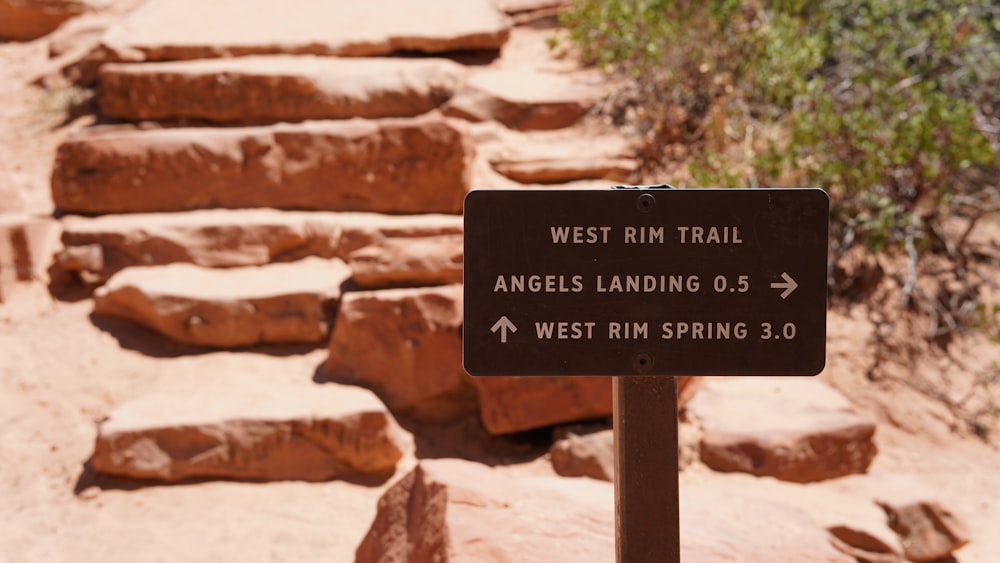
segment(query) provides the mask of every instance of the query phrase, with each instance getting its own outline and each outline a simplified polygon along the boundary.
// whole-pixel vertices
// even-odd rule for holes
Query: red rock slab
[[[611,416],[613,409],[612,381],[610,377],[568,376],[559,377],[545,376],[506,376],[502,377],[473,377],[478,392],[481,416],[485,429],[493,435],[507,434],[564,423]]]
[[[606,189],[612,182],[629,183],[633,173],[638,167],[633,150],[626,139],[616,132],[593,130],[583,125],[567,129],[544,131],[513,131],[493,122],[469,124],[477,141],[476,186],[489,185],[504,187],[517,187],[521,185],[543,186],[554,183],[578,183],[580,188],[599,187]],[[581,126],[588,131],[582,132]]]
[[[108,0],[0,0],[0,40],[32,40],[43,36],[53,31],[63,22],[73,17],[108,4]]]
[[[201,120],[223,124],[252,124],[325,119],[407,117],[427,113],[450,99],[462,79],[464,67],[447,59],[398,59],[376,58],[357,59],[328,57],[275,55],[156,63],[112,63],[101,67],[99,105],[103,114],[123,120]]]
[[[877,453],[874,437],[876,426],[872,420],[857,413],[843,396],[816,378],[726,378],[706,380],[688,406],[688,411],[701,425],[704,431],[700,446],[701,460],[717,471],[737,471],[802,483],[812,482],[865,472]]]
[[[352,278],[359,287],[365,289],[375,289],[445,285],[463,282],[464,239],[461,233],[417,238],[407,237],[388,238],[353,252],[348,256],[347,261],[352,271]]]
[[[543,130],[564,128],[576,123],[604,94],[603,89],[594,85],[577,81],[567,76],[529,70],[492,69],[478,71],[470,76],[465,86],[443,109],[446,115],[476,121],[495,120],[512,129],[523,130]]]
[[[412,441],[373,394],[364,389],[333,385],[294,384],[277,379],[262,380],[229,374],[212,373],[189,377],[180,376],[168,385],[127,401],[115,408],[101,424],[90,463],[97,473],[170,482],[196,478],[255,480],[294,480],[319,481],[361,475],[390,475]]]
[[[324,370],[326,377],[339,382],[363,386],[376,392],[394,414],[428,422],[454,421],[476,411],[476,395],[471,380],[462,367],[462,286],[457,284],[439,287],[347,292],[341,301]]]
[[[46,271],[58,244],[59,234],[59,224],[51,219],[34,218],[20,215],[0,215],[0,304],[8,299],[18,282],[43,281],[47,279]]]
[[[219,270],[184,264],[129,268],[118,273],[95,293],[94,313],[125,318],[143,325],[179,342],[201,346],[226,348],[271,343],[314,343],[323,341],[329,333],[330,323],[328,316],[335,308],[341,294],[341,285],[351,276],[348,267],[339,259],[327,260],[312,258],[298,262]]]
[[[65,213],[93,214],[174,211],[210,208],[259,208],[341,211],[372,211],[386,213],[460,213],[469,183],[473,146],[465,129],[442,118],[432,116],[409,119],[322,121],[245,128],[101,129],[86,131],[59,145],[51,182],[54,204]]]
[[[578,376],[502,376],[473,378],[478,392],[481,416],[484,426],[490,434],[499,435],[513,433],[559,424],[611,416],[613,412],[612,382],[610,377]],[[697,378],[683,377],[678,379],[679,399],[679,408],[683,408],[695,391]]]
[[[624,181],[638,168],[638,163],[632,158],[597,158],[577,157],[575,158],[515,160],[495,160],[490,163],[494,170],[511,179],[524,184],[540,184],[561,183],[591,179],[606,179],[619,182]]]
[[[300,260],[309,256],[344,259],[366,248],[396,250],[395,260],[381,259],[373,261],[371,274],[379,279],[449,279],[448,284],[461,279],[454,279],[453,258],[439,261],[445,270],[434,274],[431,254],[424,260],[414,260],[398,254],[409,242],[422,249],[424,240],[450,240],[461,236],[463,229],[461,216],[440,214],[390,215],[367,213],[291,212],[268,209],[200,210],[188,212],[111,215],[96,217],[67,216],[62,219],[64,251],[56,256],[56,267],[62,272],[80,276],[87,284],[100,284],[125,267],[159,265],[182,262],[208,267],[224,268]],[[368,254],[374,259],[378,254],[361,252],[359,262]],[[406,273],[411,266],[418,269],[414,274]]]
[[[919,500],[908,502],[883,502],[879,503],[887,515],[890,527],[900,536],[904,554],[907,560],[919,563],[943,560],[962,547],[969,543],[970,539],[967,525],[962,519],[940,503],[932,500]]]
[[[613,430],[604,430],[597,432],[581,435],[572,434],[566,438],[559,440],[553,444],[549,451],[550,460],[556,473],[565,477],[585,477],[612,482],[614,478],[614,439]]]
[[[297,0],[293,6],[281,0],[150,0],[105,34],[104,43],[120,60],[174,60],[277,53],[355,56],[376,56],[402,51],[436,53],[460,50],[499,50],[509,35],[509,21],[489,0],[436,0],[432,2],[412,2],[408,0]]]

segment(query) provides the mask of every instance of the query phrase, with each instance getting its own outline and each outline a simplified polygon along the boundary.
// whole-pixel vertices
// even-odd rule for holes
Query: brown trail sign
[[[469,192],[465,204],[465,278],[464,365],[474,375],[817,375],[825,365],[826,270],[829,204],[826,194],[819,189],[702,189],[680,190],[623,189],[615,190],[486,190]]]
[[[676,375],[817,375],[825,365],[827,266],[829,197],[820,189],[724,189],[668,190],[647,188],[606,190],[479,190],[468,193],[465,201],[464,304],[463,362],[470,375],[616,375],[614,382],[616,544],[618,563],[680,561],[678,492]]]

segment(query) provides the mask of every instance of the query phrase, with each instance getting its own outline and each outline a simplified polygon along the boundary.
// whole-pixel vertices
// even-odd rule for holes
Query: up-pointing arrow
[[[508,330],[513,333],[517,333],[517,328],[506,316],[502,316],[491,328],[491,332],[496,333],[499,329],[500,333],[500,340],[503,345],[507,342],[507,338]]]
[[[781,289],[785,290],[780,294],[781,299],[786,299],[798,286],[797,282],[786,272],[782,272],[781,276],[784,282],[772,282],[769,286],[773,289]]]

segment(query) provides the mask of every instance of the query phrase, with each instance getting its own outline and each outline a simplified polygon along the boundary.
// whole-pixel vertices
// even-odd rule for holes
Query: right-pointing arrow
[[[785,290],[780,294],[781,299],[786,299],[798,286],[794,279],[786,272],[782,272],[781,276],[784,282],[772,282],[769,286],[773,289],[781,289]]]
[[[491,327],[491,332],[496,333],[499,329],[501,343],[504,344],[507,342],[507,338],[508,330],[516,333],[517,329],[515,325],[505,316],[503,316]]]

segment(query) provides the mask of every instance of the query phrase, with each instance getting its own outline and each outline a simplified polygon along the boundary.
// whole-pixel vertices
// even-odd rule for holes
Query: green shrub
[[[827,189],[833,200],[833,246],[842,250],[857,240],[874,250],[903,247],[909,252],[946,252],[960,262],[968,230],[955,240],[943,240],[944,222],[963,217],[970,229],[984,213],[1000,207],[1000,9],[993,0],[709,0],[705,2],[674,0],[578,0],[564,21],[585,60],[630,78],[629,92],[619,95],[615,117],[641,136],[647,173],[655,176],[667,145],[680,142],[695,146],[689,170],[700,185],[757,186],[812,185]],[[726,150],[741,143],[744,150]]]

